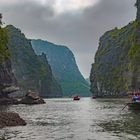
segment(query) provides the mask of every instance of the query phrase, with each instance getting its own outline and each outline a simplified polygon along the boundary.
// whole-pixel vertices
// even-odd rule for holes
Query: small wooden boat
[[[125,105],[128,106],[130,110],[140,110],[140,91],[136,91],[132,92],[131,91],[127,94],[129,94],[129,97],[131,101],[130,102]]]
[[[134,102],[130,103],[127,103],[128,106],[130,110],[140,110],[140,102]]]
[[[96,99],[96,96],[92,96],[92,99]]]
[[[80,100],[80,98],[77,94],[76,96],[73,96],[73,100]]]

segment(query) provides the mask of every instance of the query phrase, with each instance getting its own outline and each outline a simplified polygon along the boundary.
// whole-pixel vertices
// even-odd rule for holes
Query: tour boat
[[[76,96],[73,96],[73,100],[80,100],[80,98],[77,94]]]

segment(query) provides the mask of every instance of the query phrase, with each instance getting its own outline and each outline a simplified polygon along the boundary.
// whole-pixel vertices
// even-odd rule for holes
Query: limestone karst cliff
[[[130,91],[139,90],[140,88],[140,35],[140,0],[137,0],[136,4],[137,10],[137,16],[136,20],[130,23],[126,26],[120,29],[116,28],[112,30],[105,33],[100,39],[99,46],[97,52],[95,56],[95,61],[92,65],[91,74],[90,73],[91,89],[92,93],[98,96],[113,96],[126,95],[126,93]]]
[[[10,58],[10,54],[7,46],[8,42],[8,38],[7,33],[5,29],[0,27],[0,96],[6,96],[10,93],[12,92],[12,88],[9,88],[15,86],[16,82],[16,80],[12,72],[11,62]],[[6,90],[9,89],[9,91]]]
[[[60,84],[62,88],[64,96],[66,96],[70,97],[74,94],[78,94],[81,96],[90,96],[89,87],[88,83],[84,78],[80,72],[76,63],[75,58],[73,54],[69,48],[65,46],[59,45],[54,44],[47,41],[39,40],[32,40],[32,45],[37,55],[44,53],[46,54],[49,64],[51,65],[52,71],[55,77]]]
[[[7,25],[6,29],[8,33],[9,40],[8,47],[10,51],[11,55],[12,66],[14,74],[17,80],[19,87],[21,87],[21,88],[24,93],[29,90],[29,89],[37,92],[40,93],[40,96],[45,97],[61,97],[62,95],[62,91],[60,86],[53,76],[50,65],[49,65],[45,54],[40,54],[40,56],[37,56],[32,48],[31,42],[25,36],[20,30],[11,25]]]

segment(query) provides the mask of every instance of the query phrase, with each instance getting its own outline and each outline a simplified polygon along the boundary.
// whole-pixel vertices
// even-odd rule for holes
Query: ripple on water
[[[132,112],[128,111],[127,108],[123,111],[120,110],[124,107],[125,101],[121,100],[113,99],[105,99],[93,100],[89,98],[81,98],[81,100],[76,102],[69,99],[47,99],[46,104],[40,105],[29,106],[25,105],[21,105],[5,107],[1,108],[1,110],[14,111],[20,114],[20,116],[24,118],[27,122],[27,126],[21,127],[17,127],[5,128],[0,131],[0,135],[5,134],[5,137],[11,140],[21,140],[19,139],[26,140],[64,140],[122,140],[126,139],[129,140],[133,140],[140,139],[140,122],[139,117],[140,113]]]

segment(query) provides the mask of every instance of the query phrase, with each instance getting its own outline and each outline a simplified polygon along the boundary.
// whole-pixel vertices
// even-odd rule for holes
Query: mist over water
[[[1,107],[1,110],[13,111],[19,113],[21,117],[25,119],[27,123],[27,126],[17,127],[8,127],[0,130],[0,134],[5,136],[8,140],[126,140],[136,140],[140,139],[140,121],[139,117],[140,113],[138,112],[134,112],[130,111],[126,108],[125,110],[121,111],[126,101],[123,99],[101,99],[95,100],[88,98],[83,98],[79,101],[75,101],[65,98],[67,99],[47,99],[46,104],[42,105],[35,105],[31,106],[25,105],[21,105],[5,107]]]

